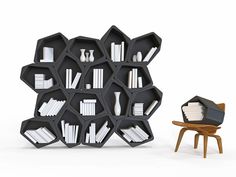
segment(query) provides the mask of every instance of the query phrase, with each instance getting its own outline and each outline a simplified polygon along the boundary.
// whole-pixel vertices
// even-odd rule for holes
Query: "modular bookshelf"
[[[31,143],[37,148],[40,148],[58,141],[62,141],[69,148],[74,147],[80,144],[96,147],[102,147],[113,134],[115,133],[132,147],[137,146],[152,141],[154,137],[151,129],[148,120],[158,108],[161,104],[162,96],[162,92],[154,86],[147,66],[154,58],[160,50],[161,44],[161,38],[154,33],[150,33],[133,39],[132,40],[121,31],[116,26],[112,26],[100,40],[81,36],[68,40],[63,34],[59,33],[38,40],[33,64],[27,65],[22,68],[21,75],[21,79],[38,94],[33,118],[23,121],[21,127],[20,133]],[[54,136],[53,140],[43,143],[35,142],[25,134],[27,130],[38,130],[41,126],[50,131]],[[39,110],[46,101],[49,105],[50,98],[65,102],[54,116],[40,115]],[[137,126],[142,129],[146,134],[147,138],[141,141],[128,140],[124,135],[123,129],[128,129]],[[87,135],[90,130],[92,124],[96,125],[95,131],[98,132],[101,127],[105,124],[109,129],[100,142],[91,142],[93,137],[90,135],[87,141]],[[111,46],[111,42],[123,44],[123,60],[118,62],[112,61]],[[66,72],[67,67],[73,70],[72,77],[75,77],[75,73],[82,73],[78,83],[74,89],[67,89]],[[94,69],[102,69],[104,73],[103,76],[103,88],[86,88],[86,84],[92,84],[94,79]],[[49,79],[53,79],[53,85],[49,88],[35,89],[35,74],[44,74],[45,80]],[[129,72],[135,67],[137,70],[137,74],[142,80],[142,85],[135,88],[129,88],[128,83]],[[70,125],[78,126],[78,130],[73,137],[74,142],[72,143],[65,139],[65,130],[62,125],[62,120]],[[86,99],[91,99],[96,100],[94,108],[94,115],[81,115],[81,111],[85,109],[81,106],[81,102]],[[144,111],[148,108],[155,99],[158,103],[154,105],[148,114],[138,115],[134,115],[132,109],[135,103],[142,103]],[[94,50],[94,58],[93,62],[82,62],[80,57],[82,52],[81,49]],[[48,47],[53,48],[53,62],[40,62],[44,55],[43,52],[43,47]],[[147,55],[154,46],[156,51],[149,56],[149,60],[138,62],[131,59],[137,52],[141,52],[143,56]],[[120,92],[119,102],[120,104],[120,114],[117,116],[114,110],[115,100],[114,92]],[[72,132],[75,132],[75,128]]]

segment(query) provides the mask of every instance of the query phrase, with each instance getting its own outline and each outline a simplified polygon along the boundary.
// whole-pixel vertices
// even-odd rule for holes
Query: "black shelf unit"
[[[29,119],[22,122],[20,133],[36,147],[39,148],[51,144],[60,140],[69,148],[82,144],[94,147],[102,147],[112,135],[114,132],[132,147],[146,143],[154,139],[148,120],[158,108],[161,104],[162,96],[162,92],[153,86],[153,82],[147,66],[159,52],[161,44],[161,38],[154,33],[150,33],[146,35],[137,38],[131,39],[115,26],[112,26],[105,34],[101,40],[80,36],[69,40],[60,33],[55,34],[38,40],[35,56],[34,63],[23,67],[21,73],[21,79],[31,88],[38,93],[35,109],[34,118]],[[24,134],[26,130],[39,128],[41,126],[45,126],[56,135],[56,139],[48,144],[35,144],[28,139]],[[105,121],[108,121],[108,125],[111,129],[101,143],[95,143],[91,144],[85,142],[85,135],[91,123],[96,123],[96,132],[103,125]],[[66,102],[56,116],[40,116],[38,110],[43,102],[48,102],[50,98],[61,100],[66,100]],[[137,125],[145,131],[150,136],[147,140],[137,143],[127,141],[124,137],[120,129],[131,127]],[[67,144],[62,136],[61,123],[61,119],[73,125],[80,125],[77,142],[73,144]],[[124,61],[120,62],[111,62],[110,49],[111,42],[120,43],[124,40],[125,46]],[[97,99],[95,116],[81,116],[79,102],[84,99]],[[132,107],[134,103],[139,102],[144,103],[144,111],[151,104],[153,100],[158,100],[158,104],[154,108],[148,116],[136,116],[132,115]],[[86,89],[85,84],[93,84],[93,68],[104,69],[104,83],[102,89]],[[52,88],[39,90],[34,89],[34,74],[45,74],[46,79],[53,78],[54,83]],[[82,72],[81,77],[76,89],[66,89],[65,84],[65,69],[72,69],[74,79],[76,72]],[[127,84],[128,80],[128,71],[133,68],[138,68],[138,76],[141,76],[143,81],[143,87],[129,89]],[[145,55],[149,51],[151,47],[159,47],[148,62],[133,62],[130,57],[139,50]],[[54,62],[48,63],[39,63],[42,56],[42,47],[54,47]],[[94,50],[94,56],[95,60],[92,62],[80,62],[80,49]],[[114,109],[115,99],[114,92],[121,92],[120,96],[121,114],[115,117]]]

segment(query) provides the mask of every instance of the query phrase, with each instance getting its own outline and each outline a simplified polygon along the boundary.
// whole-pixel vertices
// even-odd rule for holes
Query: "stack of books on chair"
[[[53,62],[54,60],[54,49],[50,47],[43,47],[43,59],[40,60],[40,62]]]
[[[158,100],[154,100],[149,106],[146,110],[145,113],[145,115],[149,115],[157,104],[158,104]]]
[[[77,85],[79,82],[81,75],[81,73],[77,72],[75,77],[73,81],[72,78],[72,69],[66,69],[66,89],[74,89],[78,86]]]
[[[133,68],[130,72],[129,70],[128,79],[128,88],[142,88],[143,86],[142,81],[142,77],[138,77],[138,70],[137,68]]]
[[[65,103],[66,102],[65,100],[59,101],[52,98],[47,102],[43,102],[43,103],[39,109],[38,111],[40,114],[40,116],[56,116],[61,109]]]
[[[124,49],[125,51],[124,47],[124,43],[122,40],[121,44],[115,44],[113,41],[111,44],[111,60],[114,62],[119,62],[124,61]]]
[[[133,115],[136,116],[143,116],[143,104],[145,103],[135,103],[133,107]]]
[[[83,101],[80,101],[80,114],[83,116],[95,116],[96,112],[95,107],[96,107],[95,103],[96,105],[96,99],[83,99]]]
[[[24,135],[28,137],[32,142],[36,144],[37,143],[49,143],[55,139],[56,138],[54,134],[51,132],[45,127],[41,127],[35,130],[28,130],[24,132]]]
[[[69,144],[73,144],[77,143],[78,134],[79,130],[79,125],[70,125],[70,124],[65,122],[65,120],[61,120],[61,123],[62,135],[65,139],[65,142]]]
[[[121,130],[123,133],[123,137],[129,142],[142,142],[148,139],[149,137],[150,136],[137,125],[136,126],[128,128],[129,129],[121,129]]]
[[[98,131],[96,134],[96,125],[95,123],[91,123],[89,127],[89,131],[90,132],[86,133],[85,139],[85,143],[101,143],[109,132],[110,131],[110,127],[108,127],[108,121],[106,121]]]
[[[187,106],[183,106],[182,109],[186,117],[189,121],[201,121],[204,117],[204,113],[205,109],[203,105],[201,103],[197,102],[189,102]]]
[[[93,88],[95,89],[99,88],[103,88],[103,69],[93,69]]]
[[[53,85],[53,79],[51,78],[47,80],[45,80],[45,74],[35,74],[35,89],[48,89],[52,87]]]

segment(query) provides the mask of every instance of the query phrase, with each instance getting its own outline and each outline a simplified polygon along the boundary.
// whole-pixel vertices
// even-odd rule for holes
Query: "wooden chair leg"
[[[197,149],[199,140],[199,134],[197,134],[199,133],[195,134],[194,143],[194,149]]]
[[[216,138],[218,146],[219,152],[219,153],[223,153],[222,140],[220,136],[218,135],[214,135],[215,139]]]
[[[177,152],[181,142],[182,138],[184,134],[187,129],[186,128],[182,128],[179,133],[178,139],[176,144],[175,151],[176,152]]]
[[[207,152],[207,147],[208,139],[208,135],[204,134],[206,135],[202,135],[204,136],[204,158],[206,158]]]

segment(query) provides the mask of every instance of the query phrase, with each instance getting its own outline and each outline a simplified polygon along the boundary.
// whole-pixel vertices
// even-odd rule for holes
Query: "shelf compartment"
[[[86,89],[85,86],[87,84],[91,84],[91,89],[89,90],[103,90],[101,89],[93,89],[93,69],[103,69],[103,88],[105,88],[108,82],[112,77],[114,72],[114,68],[112,66],[110,62],[106,61],[105,62],[97,63],[89,67],[85,73],[83,88]]]
[[[66,109],[63,113],[61,117],[57,123],[57,127],[59,131],[60,139],[67,147],[71,148],[76,146],[80,144],[82,139],[82,134],[83,126],[84,122],[83,121],[79,116],[77,113],[70,109]],[[71,125],[79,125],[79,127],[77,141],[76,143],[66,143],[65,139],[62,135],[61,121],[63,120],[66,122],[64,123],[69,123]]]
[[[127,119],[126,120],[122,120],[120,121],[116,131],[116,134],[120,137],[128,144],[132,147],[133,147],[152,141],[154,139],[153,134],[151,130],[150,126],[148,122],[144,120]],[[141,142],[130,142],[126,140],[123,136],[123,131],[122,133],[121,129],[128,129],[128,128],[136,126],[137,125],[145,132],[149,135],[148,139],[145,140]]]
[[[114,44],[121,44],[122,41],[124,41],[125,50],[124,55],[124,61],[127,61],[128,48],[130,43],[130,38],[127,36],[119,29],[115,26],[112,26],[104,35],[101,39],[102,42],[104,46],[106,53],[108,59],[111,60],[111,43],[114,42],[116,43]],[[115,64],[119,63],[121,62],[112,62]]]
[[[28,119],[22,122],[21,127],[20,134],[24,137],[32,144],[37,148],[40,148],[54,143],[58,141],[59,140],[57,131],[56,130],[53,123],[51,121],[34,118],[30,118],[32,119]],[[52,133],[57,137],[52,141],[48,143],[34,143],[23,133],[28,130],[35,130],[39,128],[41,127],[45,127]]]
[[[86,49],[87,52],[89,52],[89,50],[94,50],[94,62],[96,61],[99,60],[105,56],[103,49],[99,40],[92,38],[85,37],[81,36],[74,38],[69,41],[69,44],[68,51],[77,58],[77,60],[85,65],[92,63],[94,63],[92,62],[81,62],[80,59],[81,53],[80,49]]]
[[[43,117],[54,120],[55,119],[60,116],[67,104],[68,98],[67,99],[68,95],[61,89],[55,88],[55,89],[48,91],[40,93],[38,96],[35,109],[35,117],[43,118],[41,117]],[[40,116],[40,113],[38,111],[41,106],[44,103],[42,102],[47,102],[52,98],[59,101],[64,100],[66,100],[66,102],[60,110],[56,116]]]
[[[67,45],[68,40],[64,35],[60,33],[56,33],[56,34],[51,35],[44,38],[38,40],[35,54],[34,61],[35,63],[39,63],[42,58],[43,60],[43,47],[52,47],[54,50],[54,61],[55,63],[63,51],[65,51],[65,49]]]
[[[157,47],[157,49],[151,57],[148,62],[142,62],[140,63],[149,64],[159,52],[161,47],[161,43],[162,41],[160,37],[153,32],[152,32],[139,37],[135,38],[131,41],[131,43],[129,51],[129,60],[127,60],[131,63],[133,63],[132,59],[134,54],[135,55],[138,53],[136,52],[141,52],[142,54],[142,55],[143,60],[148,53],[152,47]]]
[[[116,76],[118,80],[122,82],[125,87],[129,89],[129,91],[134,92],[139,90],[143,90],[143,89],[152,85],[153,83],[150,75],[148,69],[144,66],[138,65],[134,65],[129,64],[125,65],[122,65],[119,70]],[[133,68],[137,68],[138,70],[138,77],[142,77],[142,83],[143,87],[141,88],[128,88],[128,83],[129,71],[132,71]]]
[[[80,91],[82,92],[75,93],[70,103],[70,105],[74,108],[72,109],[76,110],[79,115],[81,115],[81,116],[84,120],[88,120],[100,115],[103,113],[104,113],[104,105],[101,99],[101,96],[99,94],[84,92]],[[95,116],[82,116],[80,113],[80,101],[83,101],[85,99],[96,99],[95,109],[96,113],[95,111]]]
[[[109,116],[102,116],[100,117],[96,117],[96,118],[89,121],[87,121],[85,130],[82,142],[82,144],[94,147],[102,147],[112,135],[114,133],[115,129],[115,125],[113,121],[111,120]],[[86,133],[90,132],[89,131],[89,128],[91,124],[91,123],[95,123],[96,125],[96,134],[107,120],[108,122],[107,128],[108,126],[110,129],[109,131],[101,143],[86,143],[85,138],[86,140]]]
[[[161,104],[162,98],[162,92],[155,87],[153,86],[151,87],[146,89],[138,92],[133,95],[132,101],[131,108],[129,112],[129,116],[135,117],[132,112],[133,107],[134,103],[144,103],[143,108],[144,115],[143,118],[147,119],[151,117],[153,114],[158,108]],[[154,100],[157,100],[158,102],[152,110],[149,115],[145,115],[145,112],[150,105],[151,105]],[[138,117],[136,118],[140,118],[143,116],[137,116]]]
[[[127,90],[122,87],[121,85],[116,82],[112,82],[107,88],[104,94],[105,103],[108,110],[112,115],[114,118],[118,118],[123,116],[127,116],[129,108],[130,99],[130,95],[127,91]],[[121,108],[121,112],[120,116],[115,116],[114,109],[115,101],[115,97],[114,92],[121,92],[120,95],[119,100]]]
[[[36,92],[39,93],[43,91],[48,90],[48,89],[35,89],[35,74],[45,74],[45,79],[48,80],[48,79],[53,78],[53,86],[50,88],[49,89],[52,89],[58,86],[57,80],[55,75],[53,74],[55,73],[54,68],[47,66],[46,66],[43,64],[31,64],[23,67],[21,71],[21,77],[20,75],[21,80],[25,82],[28,86]]]
[[[64,88],[66,88],[66,69],[72,69],[72,79],[74,79],[76,75],[77,72],[80,72],[81,74],[81,76],[78,84],[77,85],[76,89],[78,89],[80,88],[82,76],[83,70],[81,66],[77,63],[76,59],[71,56],[72,55],[66,54],[62,56],[59,63],[56,68],[57,68],[57,70],[61,83],[62,84]],[[66,89],[67,91],[71,91],[76,90],[74,89]]]

